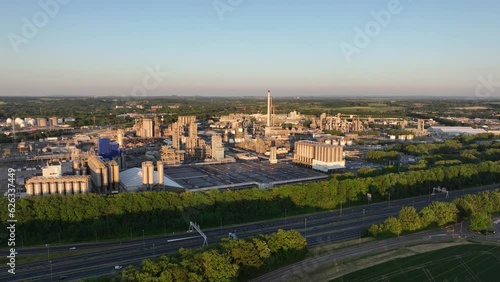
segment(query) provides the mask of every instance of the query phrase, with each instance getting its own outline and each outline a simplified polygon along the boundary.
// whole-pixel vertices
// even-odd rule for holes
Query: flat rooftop
[[[268,161],[238,161],[238,162],[223,164],[198,165],[175,167],[167,167],[164,172],[167,176],[184,188],[191,191],[215,189],[232,189],[254,187],[266,188],[289,183],[302,182],[326,179],[328,175],[307,168],[298,166],[290,163],[280,163],[271,165]]]

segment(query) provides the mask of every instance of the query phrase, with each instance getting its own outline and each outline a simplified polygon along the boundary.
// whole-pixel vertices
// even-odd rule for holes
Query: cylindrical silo
[[[72,182],[71,181],[67,181],[66,183],[65,181],[65,193],[66,195],[70,195],[73,194],[72,186]]]
[[[42,194],[44,195],[48,195],[49,193],[49,186],[48,182],[42,182]]]
[[[62,194],[61,195],[65,194],[64,183],[65,182],[60,181],[62,182],[57,182],[57,190],[58,194]]]
[[[37,182],[35,183],[34,184],[34,195],[41,195],[42,191],[41,187],[41,183]]]
[[[157,161],[157,171],[158,183],[159,185],[163,185],[164,183],[164,169],[163,162],[161,161]]]
[[[49,184],[50,190],[50,194],[57,194],[57,182],[53,181],[55,182],[50,182]]]
[[[29,195],[33,195],[34,193],[34,187],[33,183],[28,183],[28,185],[27,183],[25,187],[26,189],[26,193]]]
[[[80,184],[80,190],[82,194],[88,194],[88,182],[84,181],[83,180]]]
[[[79,194],[81,193],[80,182],[77,178],[76,180],[74,180],[72,184],[73,184],[73,193],[75,194]]]

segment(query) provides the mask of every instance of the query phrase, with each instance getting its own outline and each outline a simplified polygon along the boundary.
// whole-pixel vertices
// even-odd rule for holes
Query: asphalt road
[[[62,246],[55,246],[27,248],[18,251],[18,257],[29,254],[43,254],[59,252],[68,252],[68,257],[51,259],[46,261],[16,265],[16,275],[7,273],[8,268],[3,266],[0,270],[0,281],[47,281],[56,280],[62,275],[67,276],[69,280],[74,280],[114,273],[114,265],[138,265],[143,259],[155,257],[167,253],[177,252],[179,248],[195,248],[203,246],[203,239],[196,233],[185,233],[159,237],[130,240],[119,242],[104,242],[77,244]],[[449,197],[445,200],[445,194],[430,195],[362,206],[340,210],[297,216],[274,220],[203,230],[207,236],[209,244],[218,242],[222,237],[227,237],[228,232],[235,232],[238,237],[244,237],[271,233],[281,229],[294,229],[300,231],[307,239],[309,246],[351,238],[356,238],[372,224],[383,222],[388,216],[397,215],[402,206],[414,205],[419,210],[433,201],[450,201],[465,194],[500,188],[500,184],[482,187],[472,188],[450,192]],[[76,247],[78,252],[87,249],[88,253],[71,255],[70,247]],[[179,238],[196,237],[191,239],[173,242],[166,241]]]
[[[498,233],[489,236],[481,235],[476,232],[470,232],[468,223],[457,224],[453,233],[447,233],[439,231],[425,231],[380,241],[375,241],[360,245],[338,250],[328,251],[319,255],[314,255],[302,261],[292,264],[255,278],[250,282],[285,281],[297,280],[304,281],[312,281],[309,275],[319,269],[338,261],[347,260],[373,253],[378,253],[420,243],[436,243],[459,238],[467,238],[476,240],[480,242],[500,242],[500,236],[498,232],[500,229],[500,219],[496,217],[494,227]]]

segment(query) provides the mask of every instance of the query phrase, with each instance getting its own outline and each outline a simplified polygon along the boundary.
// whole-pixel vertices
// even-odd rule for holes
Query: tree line
[[[16,212],[18,237],[22,237],[25,244],[35,244],[57,242],[59,238],[68,242],[109,238],[124,239],[142,235],[142,229],[147,234],[159,234],[188,229],[189,221],[195,221],[205,228],[263,220],[298,214],[328,210],[352,204],[366,204],[368,192],[373,202],[394,199],[429,194],[433,187],[441,186],[453,190],[471,186],[491,184],[500,182],[500,162],[488,162],[477,164],[464,164],[452,166],[441,166],[428,169],[385,174],[372,177],[344,178],[336,177],[323,181],[280,186],[272,189],[252,189],[238,190],[176,193],[166,192],[123,193],[106,196],[93,194],[30,196],[16,200]],[[0,209],[0,218],[4,223],[8,219],[7,209]],[[7,207],[7,198],[2,198],[0,202]]]
[[[269,271],[285,264],[303,259],[307,253],[307,245],[306,240],[299,232],[292,230],[288,231],[278,230],[278,232],[267,235],[259,235],[254,237],[242,239],[223,239],[220,244],[203,249],[190,250],[180,249],[178,254],[170,256],[162,256],[155,260],[145,259],[139,268],[130,266],[112,277],[110,281],[212,281],[221,282],[226,281],[247,280],[261,273]]]
[[[414,207],[407,206],[402,208],[399,213],[398,217],[390,217],[382,223],[378,224],[374,224],[368,229],[369,234],[375,237],[392,236],[399,235],[403,232],[412,232],[431,227],[442,226],[453,222],[457,222],[459,219],[469,219],[471,231],[481,231],[486,229],[492,225],[491,216],[492,213],[500,212],[500,190],[493,191],[487,191],[476,194],[469,194],[456,199],[452,203],[440,202],[434,202],[423,208],[418,214]]]

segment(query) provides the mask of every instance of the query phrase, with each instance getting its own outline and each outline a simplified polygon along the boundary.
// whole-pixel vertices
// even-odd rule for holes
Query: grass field
[[[357,281],[363,282],[368,281],[413,281],[417,282],[426,281],[452,282],[471,281],[499,281],[500,255],[500,246],[472,244],[456,246],[400,259],[396,259],[358,271],[348,274],[336,279],[330,281],[334,282]]]

